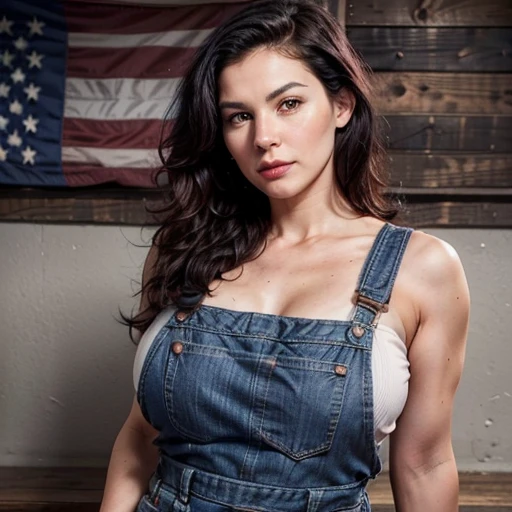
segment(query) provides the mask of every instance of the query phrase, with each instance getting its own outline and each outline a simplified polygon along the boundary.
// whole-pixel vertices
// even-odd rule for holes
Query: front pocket
[[[227,438],[247,439],[250,433],[258,398],[264,396],[271,367],[264,356],[242,352],[235,352],[219,347],[210,347],[184,342],[175,342],[171,347],[169,363],[167,368],[165,396],[169,419],[175,429],[185,437],[204,442]]]
[[[301,460],[329,450],[331,445],[341,412],[344,393],[348,376],[348,367],[339,363],[278,356],[273,367],[265,402],[261,432],[261,438],[265,443],[274,447],[295,460]]]

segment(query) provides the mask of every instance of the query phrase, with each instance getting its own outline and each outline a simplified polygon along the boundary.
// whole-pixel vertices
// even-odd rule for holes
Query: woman
[[[390,434],[390,467],[397,512],[456,512],[458,483],[450,432],[453,400],[463,364],[469,305],[467,285],[459,259],[451,246],[429,235],[390,224],[397,210],[384,195],[385,177],[382,153],[370,100],[369,75],[332,16],[309,0],[271,0],[252,4],[214,31],[198,52],[182,84],[174,108],[174,129],[162,146],[168,197],[165,221],[157,231],[145,265],[140,313],[127,322],[144,334],[138,346],[134,372],[137,393],[131,411],[114,445],[101,512],[126,511],[226,512],[231,511],[370,511],[365,485],[381,470],[377,447]]]

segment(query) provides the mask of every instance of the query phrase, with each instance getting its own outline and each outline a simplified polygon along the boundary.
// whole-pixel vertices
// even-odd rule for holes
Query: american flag
[[[225,0],[212,4],[202,0],[124,0],[120,1],[82,0],[0,0],[0,184],[26,186],[89,186],[112,182],[123,186],[152,187],[152,173],[158,164],[157,147],[163,118],[190,57],[213,28],[242,8],[249,0]]]

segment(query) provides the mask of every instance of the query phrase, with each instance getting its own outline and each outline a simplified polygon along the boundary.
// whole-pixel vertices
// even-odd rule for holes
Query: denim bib
[[[350,321],[322,320],[238,311],[204,305],[190,315],[178,310],[156,336],[142,366],[137,398],[144,416],[160,433],[155,441],[160,453],[159,465],[151,479],[149,491],[141,500],[136,511],[209,512],[247,511],[270,512],[303,512],[370,511],[366,487],[368,481],[379,473],[381,467],[374,431],[371,355],[373,334],[381,312],[386,310],[397,273],[412,230],[386,223],[379,232],[363,265],[356,294],[354,315]]]

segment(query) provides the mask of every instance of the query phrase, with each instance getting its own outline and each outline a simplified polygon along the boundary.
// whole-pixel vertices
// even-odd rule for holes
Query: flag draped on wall
[[[209,4],[200,0],[128,0],[107,2],[96,0],[45,0],[2,0],[0,7],[0,184],[26,186],[88,186],[115,182],[122,186],[152,187],[151,175],[158,164],[157,148],[163,118],[190,57],[212,29],[244,6],[248,0]]]

